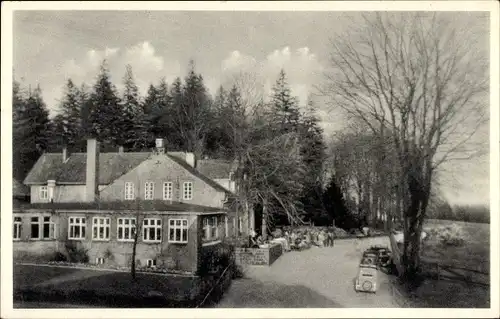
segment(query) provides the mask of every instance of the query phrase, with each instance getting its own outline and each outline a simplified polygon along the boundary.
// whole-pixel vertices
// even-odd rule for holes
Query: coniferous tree
[[[140,102],[139,91],[137,86],[135,83],[131,66],[127,64],[126,69],[126,73],[124,77],[124,89],[123,96],[121,100],[121,114],[120,129],[121,133],[119,141],[120,145],[124,146],[128,150],[141,150],[145,148],[147,144],[147,131],[146,116],[144,112],[143,107]]]
[[[163,78],[157,87],[158,101],[158,107],[157,112],[158,116],[157,129],[157,136],[164,138],[166,138],[168,143],[167,147],[172,150],[179,150],[179,145],[180,137],[178,133],[175,129],[176,110],[173,104],[172,97],[167,84],[166,80]]]
[[[54,119],[54,129],[58,146],[67,146],[70,150],[74,150],[82,136],[82,107],[80,95],[80,92],[71,79],[69,79],[66,84],[65,92],[60,105],[59,114]]]
[[[123,131],[120,130],[121,126],[120,124],[122,117],[119,100],[116,93],[116,88],[111,82],[108,68],[105,59],[100,67],[100,70],[95,84],[89,98],[89,135],[99,140],[105,148],[116,148],[119,144]]]
[[[13,137],[14,177],[20,180],[24,179],[26,175],[43,152],[48,149],[50,140],[51,124],[49,117],[49,112],[43,100],[41,90],[39,86],[33,91],[30,90],[26,99],[22,97],[19,85],[14,84],[14,97],[13,102],[14,110]]]
[[[232,151],[234,147],[232,139],[232,128],[235,124],[232,117],[228,111],[228,92],[221,86],[220,86],[214,99],[211,125],[211,129],[208,133],[206,144],[206,152],[214,157],[221,158],[234,159]]]
[[[315,113],[313,101],[310,99],[308,100],[305,112],[301,116],[299,127],[299,132],[302,158],[304,162],[306,172],[304,182],[304,193],[301,200],[306,211],[309,212],[311,220],[316,224],[319,225],[329,221],[326,217],[322,199],[323,189],[323,166],[326,156],[325,149],[326,149],[323,138],[323,131],[319,125],[319,120]]]
[[[211,117],[211,100],[203,81],[203,77],[195,72],[194,62],[191,62],[189,72],[185,79],[182,98],[181,117],[180,122],[182,138],[186,141],[186,150],[195,153],[199,158],[204,151],[207,134],[209,130],[207,119]]]
[[[176,78],[172,84],[170,90],[171,103],[172,113],[171,115],[172,119],[172,136],[168,136],[167,139],[169,145],[174,145],[180,150],[187,150],[187,145],[185,138],[187,134],[187,128],[184,121],[185,117],[183,110],[184,96],[183,87],[182,82],[180,78]]]
[[[283,133],[294,132],[298,132],[298,128],[300,119],[299,105],[296,97],[292,96],[291,90],[287,82],[284,70],[281,70],[278,78],[272,90],[270,105],[270,110],[273,115],[273,120],[277,130],[281,131]]]

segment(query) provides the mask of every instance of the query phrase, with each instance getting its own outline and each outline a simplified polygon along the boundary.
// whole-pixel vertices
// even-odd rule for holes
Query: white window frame
[[[49,196],[48,195],[48,186],[44,185],[42,186],[40,186],[39,195],[41,200],[48,200]]]
[[[184,244],[188,243],[189,237],[188,231],[189,229],[189,224],[188,219],[178,218],[173,218],[168,220],[168,241],[171,243],[175,243]],[[177,230],[180,229],[180,238],[176,238]],[[183,233],[185,230],[185,238],[183,238]],[[173,230],[173,237],[172,239],[171,233]]]
[[[83,240],[85,239],[87,234],[86,229],[86,224],[87,220],[86,217],[78,216],[69,216],[68,221],[68,239],[71,240]],[[79,237],[74,236],[75,235],[75,231],[73,231],[73,235],[72,237],[71,234],[72,226],[75,230],[77,226],[78,227],[80,228],[79,235]]]
[[[125,182],[124,189],[124,199],[127,200],[134,200],[135,198],[135,190],[134,183],[132,182]]]
[[[46,240],[51,240],[56,239],[56,225],[53,221],[52,216],[42,216],[41,225],[41,239]],[[48,225],[48,231],[49,229],[48,237],[45,237],[45,226]],[[48,221],[44,220],[48,217]]]
[[[183,185],[183,200],[192,200],[193,198],[193,182],[184,182]],[[189,184],[189,190],[187,187]]]
[[[97,216],[92,218],[92,240],[95,241],[109,241],[110,239],[110,228],[111,224],[110,217],[101,217]],[[101,236],[100,229],[101,228],[103,228],[103,236]],[[107,237],[106,234],[106,229],[107,231]]]
[[[203,218],[203,235],[202,239],[205,241],[216,241],[220,239],[219,236],[219,228],[218,230],[219,222],[219,216],[208,216]],[[214,230],[215,234],[213,235]]]
[[[148,242],[161,243],[162,241],[162,222],[161,218],[144,218],[143,220],[142,231],[142,237],[144,242]],[[153,228],[154,230],[154,237],[156,238],[151,239],[150,236],[150,229]],[[158,235],[159,233],[159,237],[158,239]]]
[[[166,200],[172,200],[173,194],[173,183],[171,182],[164,182],[163,185],[163,199]]]
[[[42,216],[31,216],[30,219],[30,240],[40,240],[42,237],[40,223],[40,217]],[[32,231],[33,229],[33,225],[37,225],[38,227],[38,237],[32,237],[33,233]],[[35,217],[37,220],[35,223],[33,220]]]
[[[117,219],[117,241],[124,242],[133,242],[134,240],[135,231],[137,230],[137,222],[135,217],[122,217]],[[129,229],[129,238],[125,238],[125,229]],[[122,228],[122,237],[124,237],[120,239],[119,236],[120,232],[120,228]],[[127,224],[125,223],[126,219],[129,223]]]
[[[22,236],[22,217],[18,216],[14,216],[13,229],[13,240],[17,241],[21,240]]]
[[[146,181],[148,182],[145,182],[144,193],[144,199],[147,200],[153,200],[154,198],[154,182],[150,181]]]
[[[104,264],[105,261],[103,257],[96,257],[95,262],[95,264],[100,265]]]

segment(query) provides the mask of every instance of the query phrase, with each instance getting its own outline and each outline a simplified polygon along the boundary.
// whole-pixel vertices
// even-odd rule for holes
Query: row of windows
[[[182,196],[183,200],[193,200],[193,182],[183,182],[183,194]],[[163,200],[173,200],[173,186],[172,182],[163,182]],[[124,194],[125,200],[135,200],[135,192],[134,183],[130,182],[126,182]],[[154,200],[154,182],[149,181],[145,183],[144,200]],[[41,186],[39,195],[41,200],[48,200],[48,190],[47,186]]]
[[[36,217],[31,217],[30,222],[30,238],[35,239],[55,239],[55,224],[52,222],[50,217],[42,217],[44,218]],[[14,217],[13,239],[20,241],[22,232],[22,222],[21,217]]]
[[[183,191],[182,196],[183,200],[193,200],[193,182],[183,182]],[[172,200],[173,196],[173,182],[163,182],[163,200]],[[144,194],[144,200],[150,200],[154,199],[154,191],[155,183],[150,181],[145,183]],[[135,190],[133,182],[125,182],[125,200],[135,200]]]
[[[37,217],[32,217],[30,223],[30,239],[55,239],[55,226],[50,217],[43,217],[43,222]],[[168,241],[172,243],[188,243],[188,219],[169,219],[168,230]],[[142,238],[144,242],[162,242],[162,220],[158,218],[144,218],[142,225]],[[136,230],[136,218],[127,218],[117,218],[117,241],[134,241]],[[92,222],[92,239],[105,241],[110,240],[110,232],[111,222],[109,217],[93,217]],[[68,222],[68,239],[75,240],[82,240],[86,238],[86,232],[87,226],[85,217],[69,217]],[[13,236],[14,240],[20,240],[22,232],[22,222],[21,217],[14,217],[14,223]]]

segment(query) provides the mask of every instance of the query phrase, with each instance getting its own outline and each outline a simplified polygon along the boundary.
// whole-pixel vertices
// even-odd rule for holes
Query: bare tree
[[[433,174],[442,163],[454,159],[471,158],[477,151],[468,143],[485,120],[487,100],[488,70],[484,55],[477,46],[471,45],[473,37],[477,37],[455,27],[455,23],[445,14],[376,13],[375,16],[363,16],[363,23],[352,27],[349,33],[333,39],[329,70],[325,74],[325,85],[320,88],[321,92],[330,99],[332,105],[341,109],[349,116],[365,123],[373,133],[383,139],[388,135],[396,152],[400,171],[401,188],[399,195],[403,202],[405,238],[403,260],[406,275],[410,278],[419,271],[420,235],[430,196]]]

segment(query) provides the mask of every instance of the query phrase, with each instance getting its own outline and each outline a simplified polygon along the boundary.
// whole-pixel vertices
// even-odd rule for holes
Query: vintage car
[[[376,293],[377,289],[378,277],[377,265],[378,259],[377,255],[368,251],[363,254],[363,257],[360,263],[359,268],[358,274],[355,281],[355,289],[358,293],[359,291]]]
[[[372,264],[376,266],[374,267],[377,267],[379,262],[379,257],[377,253],[368,250],[363,253],[361,264],[366,264],[368,265]]]
[[[391,252],[390,250],[387,246],[377,245],[369,248],[365,253],[369,252],[377,255],[377,264],[381,267],[387,267],[391,262]]]

